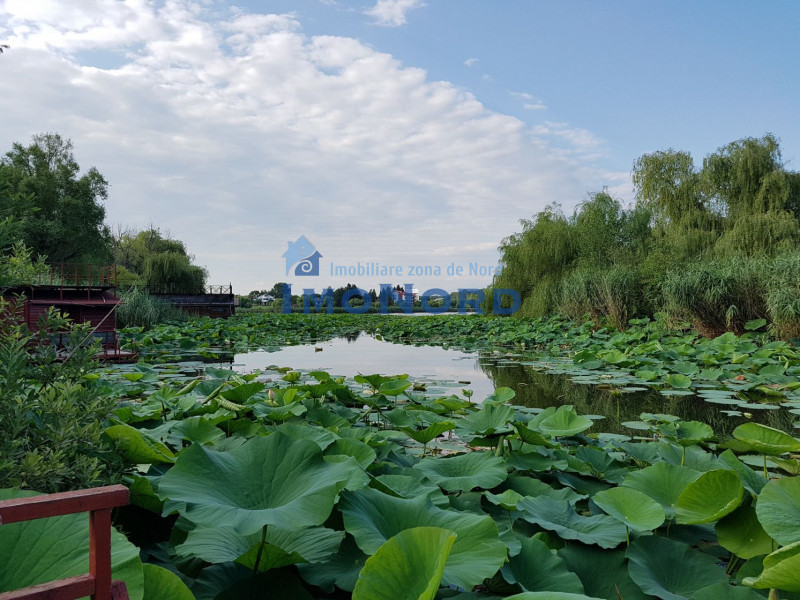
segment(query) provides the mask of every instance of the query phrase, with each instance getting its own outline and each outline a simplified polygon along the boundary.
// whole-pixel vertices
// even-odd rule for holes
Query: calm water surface
[[[444,394],[459,394],[461,389],[468,388],[474,392],[473,399],[480,401],[493,393],[495,387],[508,387],[516,391],[515,403],[526,406],[543,408],[565,404],[574,405],[578,413],[605,417],[598,425],[604,432],[635,434],[621,423],[637,420],[642,412],[673,414],[684,420],[698,420],[709,424],[718,435],[727,436],[737,425],[751,420],[796,433],[793,424],[796,418],[784,409],[752,409],[746,414],[731,410],[727,406],[709,403],[695,396],[666,398],[656,391],[616,394],[593,385],[575,384],[566,376],[548,374],[520,364],[500,354],[482,354],[432,346],[404,345],[377,340],[367,333],[305,345],[291,346],[234,355],[234,368],[243,373],[274,366],[289,367],[305,371],[324,370],[335,376],[379,373],[385,375],[409,374],[416,382],[426,383],[429,390],[439,390]]]

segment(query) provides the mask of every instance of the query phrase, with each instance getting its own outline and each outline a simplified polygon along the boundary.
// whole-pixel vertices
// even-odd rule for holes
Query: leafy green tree
[[[95,262],[107,262],[110,258],[110,232],[104,223],[105,209],[102,203],[108,196],[108,183],[94,166],[82,175],[73,154],[73,143],[56,133],[34,135],[29,147],[16,143],[0,162],[0,217],[11,217],[20,223],[20,237],[33,253],[47,256],[51,263],[88,261]]]
[[[39,276],[48,272],[48,267],[45,263],[43,257],[34,258],[32,251],[19,239],[18,226],[10,217],[0,221],[0,297],[9,288],[23,284],[35,282]]]
[[[126,231],[115,234],[113,249],[114,262],[118,265],[118,282],[122,285],[145,285],[159,292],[200,292],[204,287],[207,275],[204,269],[192,263],[193,257],[187,253],[185,245],[182,241],[163,236],[159,230],[152,226],[140,232]]]

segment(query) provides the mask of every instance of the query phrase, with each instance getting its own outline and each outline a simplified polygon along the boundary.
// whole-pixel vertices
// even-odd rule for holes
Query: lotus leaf
[[[184,504],[182,514],[198,525],[213,527],[223,523],[244,535],[258,531],[264,524],[292,528],[320,525],[329,516],[338,494],[359,469],[356,462],[332,462],[324,460],[319,446],[307,440],[295,440],[276,432],[270,436],[254,438],[228,452],[217,452],[195,444],[183,451],[174,465],[160,481],[158,493],[161,498]]]
[[[400,532],[382,544],[373,556],[368,558],[358,577],[352,596],[353,600],[433,600],[439,588],[446,562],[457,536],[453,531],[436,527],[415,527]]]
[[[593,423],[592,420],[584,416],[579,416],[571,405],[564,405],[557,407],[549,407],[531,420],[528,424],[529,428],[551,437],[564,437],[578,434],[591,427]]]
[[[675,506],[679,497],[686,486],[700,476],[700,472],[685,466],[679,466],[661,462],[631,473],[623,481],[622,486],[641,491],[659,503],[664,510],[667,518],[673,518],[675,514]]]
[[[525,591],[550,591],[576,593],[584,593],[584,588],[579,577],[568,569],[562,558],[557,555],[542,541],[536,538],[523,538],[521,542],[521,550],[519,554],[510,558],[508,566],[503,568],[508,580],[513,583],[517,582]]]
[[[517,508],[525,520],[557,533],[562,538],[568,540],[577,540],[587,544],[595,544],[605,548],[613,548],[626,540],[626,530],[624,525],[612,517],[605,515],[581,516],[570,505],[548,497],[541,496],[534,498],[524,498],[517,503]]]
[[[734,438],[746,444],[753,450],[762,454],[773,456],[777,456],[786,452],[795,452],[800,450],[800,441],[781,431],[773,428],[756,423],[746,423],[737,427],[732,434]]]
[[[345,529],[354,537],[359,547],[367,554],[374,554],[384,542],[401,531],[418,526],[430,526],[453,530],[458,535],[444,570],[443,583],[469,589],[495,574],[506,560],[506,547],[499,539],[496,525],[490,517],[436,508],[426,497],[407,499],[395,498],[371,489],[366,489],[353,493],[344,493],[339,503],[339,508],[344,518]]]
[[[468,452],[468,453],[442,458],[425,458],[414,467],[435,483],[448,492],[469,491],[476,488],[491,489],[503,482],[507,476],[505,461],[487,452]]]
[[[742,500],[744,489],[737,474],[730,470],[718,469],[701,474],[698,478],[688,484],[680,495],[676,503],[677,522],[681,524],[700,524],[715,521],[730,513],[738,507]]]
[[[89,534],[86,514],[81,513],[7,524],[0,526],[0,593],[60,579],[81,575],[88,572],[89,560]],[[112,577],[125,581],[130,600],[141,600],[143,596],[143,571],[138,549],[112,527],[111,533]],[[0,501],[39,495],[35,492],[23,491],[12,489],[0,489]]]
[[[783,545],[789,545],[800,541],[800,478],[793,477],[770,481],[765,485],[758,497],[756,508],[756,512],[759,521],[768,535]]]
[[[686,544],[657,536],[643,536],[633,541],[626,553],[629,560],[629,574],[644,592],[665,600],[687,600],[697,591],[710,585],[718,583],[727,583],[728,579],[723,569],[718,566],[716,559],[693,549]]]
[[[666,518],[662,506],[645,494],[632,488],[622,487],[617,487],[597,492],[592,498],[593,502],[611,516],[622,522],[627,527],[635,531],[647,531],[655,529],[661,526]]]

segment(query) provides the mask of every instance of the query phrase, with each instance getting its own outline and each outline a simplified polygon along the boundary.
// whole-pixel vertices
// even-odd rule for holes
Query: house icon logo
[[[318,252],[313,244],[302,234],[295,242],[289,241],[287,250],[282,256],[286,261],[286,274],[288,275],[291,268],[296,265],[294,274],[298,276],[319,276],[319,259],[322,255]]]

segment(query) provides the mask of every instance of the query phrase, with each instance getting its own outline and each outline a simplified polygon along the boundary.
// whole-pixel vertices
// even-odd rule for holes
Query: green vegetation
[[[98,365],[94,357],[98,351],[98,346],[85,344],[90,331],[89,326],[73,326],[53,310],[41,321],[39,330],[35,335],[12,317],[14,307],[0,300],[0,354],[0,487],[21,487],[46,492],[60,491],[101,485],[118,480],[122,465],[111,447],[101,439],[116,401],[107,395],[99,393],[87,378]],[[50,342],[50,336],[65,332],[66,341],[63,350],[57,351]]]
[[[193,257],[189,255],[183,242],[162,236],[161,231],[151,228],[137,232],[123,232],[115,237],[112,251],[114,260],[118,270],[118,281],[121,286],[143,286],[158,293],[202,293],[205,285],[207,274],[204,268],[192,264]]]
[[[624,424],[627,433],[609,434],[597,416],[579,413],[571,406],[539,408],[517,404],[514,391],[501,387],[485,400],[420,384],[406,374],[358,374],[348,377],[274,367],[264,373],[243,374],[197,362],[248,350],[311,342],[364,330],[389,341],[481,349],[487,357],[566,376],[622,399],[628,390],[650,388],[669,398],[695,394],[707,402],[752,410],[779,402],[793,410],[800,405],[800,356],[792,344],[770,340],[763,321],[746,323],[744,336],[727,333],[713,340],[654,321],[637,320],[625,331],[558,319],[515,319],[255,314],[223,320],[204,318],[123,332],[142,351],[143,362],[88,371],[69,361],[51,372],[71,371],[74,385],[101,405],[83,455],[110,457],[103,475],[112,481],[123,463],[133,505],[119,511],[117,525],[140,550],[142,566],[118,535],[115,558],[137,599],[255,597],[268,587],[279,598],[454,598],[463,600],[517,598],[762,598],[760,590],[779,590],[782,598],[800,590],[794,549],[800,538],[795,526],[800,503],[796,480],[800,441],[785,432],[747,421],[723,437],[706,424],[666,414],[643,414]],[[28,532],[37,569],[15,559],[0,571],[0,591],[53,576],[38,553],[67,534],[57,530]],[[22,535],[12,526],[0,527],[0,554],[5,536]],[[77,420],[70,407],[57,404],[51,410]],[[30,408],[36,397],[28,393],[16,406]],[[11,372],[23,359],[1,361]],[[64,476],[59,487],[83,484]],[[70,445],[50,439],[39,447]]]
[[[0,162],[0,218],[12,217],[19,226],[19,239],[36,255],[46,256],[52,263],[75,262],[109,262],[111,234],[104,223],[105,210],[101,202],[107,198],[108,182],[94,167],[81,176],[79,166],[74,158],[72,143],[54,132],[34,136],[29,147],[16,143]]]
[[[134,286],[126,289],[120,293],[121,305],[117,308],[116,315],[118,327],[140,327],[148,329],[156,325],[172,322],[182,322],[187,320],[188,316],[170,303],[150,294],[143,288]]]
[[[731,143],[705,158],[699,171],[688,153],[670,150],[644,155],[634,163],[633,178],[638,201],[627,209],[605,191],[592,195],[567,218],[555,204],[523,224],[523,231],[506,239],[501,246],[503,270],[495,279],[494,286],[516,288],[524,298],[520,316],[542,316],[556,312],[577,320],[588,314],[597,324],[606,319],[623,330],[631,317],[667,312],[671,319],[688,320],[703,333],[713,338],[725,331],[743,332],[745,322],[767,317],[775,335],[787,339],[797,335],[800,317],[795,293],[800,255],[796,250],[800,235],[800,174],[786,170],[781,160],[778,142],[771,134],[758,139],[748,138]]]

